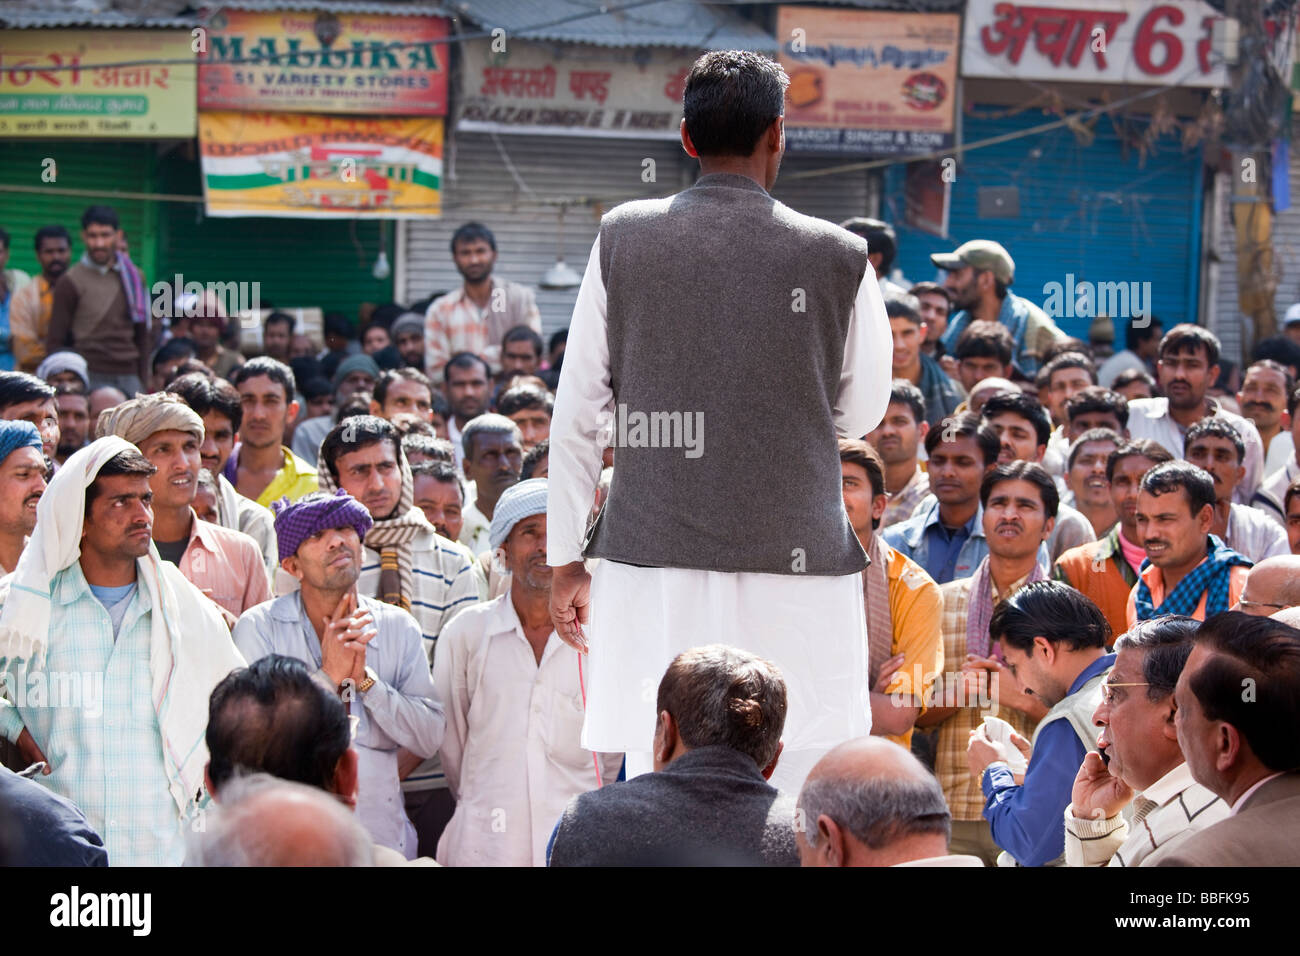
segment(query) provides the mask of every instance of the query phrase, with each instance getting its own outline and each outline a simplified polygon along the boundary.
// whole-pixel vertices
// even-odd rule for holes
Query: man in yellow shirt
[[[872,564],[862,573],[869,649],[869,675],[871,683],[872,734],[883,735],[905,747],[910,747],[913,728],[937,674],[943,670],[943,647],[940,630],[942,600],[939,587],[919,565],[887,544],[874,533],[889,500],[885,490],[884,465],[875,450],[863,440],[840,439],[839,444],[842,472],[842,494],[850,522]]]
[[[286,365],[263,355],[247,362],[232,373],[232,382],[240,396],[242,418],[239,439],[222,472],[240,494],[266,507],[283,496],[295,501],[306,494],[319,490],[316,469],[283,446],[283,439],[288,423],[295,420],[298,412],[298,403],[293,400],[295,385],[293,373]]]

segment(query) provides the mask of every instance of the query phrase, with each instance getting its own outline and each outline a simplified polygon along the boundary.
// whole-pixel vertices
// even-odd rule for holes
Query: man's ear
[[[674,719],[668,711],[664,710],[659,713],[654,742],[654,758],[658,763],[667,764],[676,748],[679,740],[677,727]]]
[[[287,409],[288,421],[297,421],[300,408],[298,401],[290,401]]]
[[[1044,654],[1045,665],[1050,666],[1054,663],[1057,653],[1055,645],[1044,636],[1036,636],[1034,639],[1034,649],[1036,653],[1040,652]]]
[[[816,824],[818,835],[818,850],[826,866],[841,867],[845,866],[844,836],[836,822],[827,815],[823,814],[818,817]]]
[[[296,554],[284,558],[281,562],[281,567],[299,581],[303,581],[303,574],[299,560]]]
[[[382,407],[377,401],[372,398],[369,404],[370,406],[370,413],[372,416],[381,417]]]
[[[680,137],[683,148],[687,155],[693,158],[698,158],[698,153],[695,148],[691,139],[684,118],[680,124]]]
[[[335,768],[333,782],[333,792],[338,796],[350,807],[356,807],[359,777],[358,764],[358,755],[355,749],[350,746],[339,759]]]
[[[219,802],[218,796],[210,775],[210,771],[211,761],[209,760],[204,767],[204,776],[203,783],[206,790],[212,798],[214,802]]]
[[[1163,707],[1165,711],[1164,723],[1161,729],[1162,736],[1167,740],[1177,743],[1176,718],[1176,712],[1177,710],[1174,693],[1170,693]]]
[[[1224,721],[1219,721],[1215,732],[1214,745],[1215,767],[1222,774],[1226,773],[1234,767],[1241,763],[1245,743],[1236,727]]]
[[[765,780],[769,780],[776,769],[780,756],[784,748],[784,743],[782,739],[778,744],[777,750],[769,764],[761,771],[762,775]]]

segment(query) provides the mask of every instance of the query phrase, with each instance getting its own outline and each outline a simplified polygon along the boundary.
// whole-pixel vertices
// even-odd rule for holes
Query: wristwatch
[[[371,667],[367,666],[364,670],[364,678],[357,686],[357,690],[363,694],[368,691],[374,686],[378,679],[378,675]]]

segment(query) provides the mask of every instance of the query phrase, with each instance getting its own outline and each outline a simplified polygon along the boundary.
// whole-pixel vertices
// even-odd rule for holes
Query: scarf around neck
[[[972,575],[967,622],[967,653],[987,659],[993,649],[989,629],[992,614],[996,604],[993,593],[993,584],[987,555],[977,567]],[[1047,572],[1040,562],[1036,560],[1032,570],[1023,584],[1047,579]],[[1000,661],[1003,657],[999,652],[992,655]],[[1010,591],[1003,599],[1010,596]]]
[[[1136,618],[1142,620],[1172,614],[1190,616],[1194,614],[1202,593],[1206,594],[1205,618],[1229,609],[1230,605],[1231,568],[1235,566],[1252,567],[1254,562],[1229,548],[1218,536],[1210,534],[1208,538],[1206,558],[1184,577],[1172,591],[1167,594],[1159,608],[1154,606],[1150,587],[1145,578],[1140,576],[1135,599]],[[1151,564],[1148,558],[1142,565],[1143,572]]]

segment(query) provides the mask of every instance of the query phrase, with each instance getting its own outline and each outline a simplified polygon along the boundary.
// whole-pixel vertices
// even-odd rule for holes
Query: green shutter
[[[0,189],[0,225],[11,235],[10,265],[34,275],[39,271],[34,252],[34,234],[41,226],[62,224],[72,236],[74,262],[84,250],[80,241],[80,218],[87,205],[104,204],[115,208],[128,237],[132,259],[149,275],[151,269],[155,238],[154,221],[145,200],[115,198],[114,192],[144,193],[150,191],[155,148],[152,143],[139,143],[56,140],[26,142],[12,140],[0,143],[0,185],[30,187],[42,190],[37,192],[16,192]],[[54,182],[44,182],[42,172],[50,166],[44,160],[53,159]],[[89,190],[91,195],[65,195],[44,190]]]

